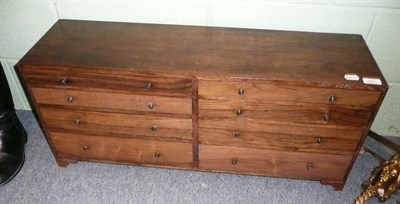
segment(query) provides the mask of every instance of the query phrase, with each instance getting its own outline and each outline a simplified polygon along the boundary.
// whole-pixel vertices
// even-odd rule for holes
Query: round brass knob
[[[243,88],[239,88],[238,93],[240,95],[244,95],[244,89]]]
[[[148,82],[150,83],[146,83],[145,86],[146,89],[152,89],[153,86],[152,83]]]
[[[68,103],[72,103],[74,99],[72,96],[68,96],[66,100],[67,100]]]
[[[160,152],[156,152],[155,154],[154,152],[154,157],[159,158],[160,156]]]
[[[327,121],[331,120],[331,116],[329,114],[325,114],[324,116],[324,120]]]
[[[330,103],[334,103],[336,101],[336,97],[332,95],[331,97],[330,95],[328,99]]]
[[[233,165],[237,165],[238,160],[235,158],[234,157],[231,161],[232,166]]]
[[[240,137],[240,132],[239,131],[235,131],[234,134],[235,137]]]
[[[64,78],[61,80],[60,81],[63,85],[67,85],[69,81],[68,78]]]
[[[308,171],[312,171],[314,167],[313,167],[312,163],[309,162],[307,166]]]
[[[156,131],[158,129],[157,125],[152,125],[150,129],[153,131]]]
[[[82,147],[83,150],[88,150],[89,148],[87,144],[84,144]]]
[[[241,109],[238,109],[235,111],[236,115],[240,116],[238,115],[242,115],[243,111]]]
[[[74,125],[78,125],[76,126],[80,125],[81,121],[79,119],[75,119],[74,123],[76,124]]]
[[[316,138],[315,136],[315,141],[318,143],[322,143],[322,138],[318,136]]]
[[[149,110],[150,108],[150,110],[154,109],[155,105],[154,103],[150,102],[149,102],[147,106]]]

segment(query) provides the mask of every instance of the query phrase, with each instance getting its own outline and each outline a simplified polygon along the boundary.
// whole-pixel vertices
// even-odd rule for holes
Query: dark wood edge
[[[195,169],[199,168],[199,138],[198,109],[198,79],[195,77],[193,77],[192,82],[192,126],[193,146],[193,168]]]

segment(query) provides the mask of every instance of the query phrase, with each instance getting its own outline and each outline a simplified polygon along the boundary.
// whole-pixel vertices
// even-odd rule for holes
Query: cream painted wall
[[[388,93],[373,125],[372,130],[385,135],[400,136],[400,0],[355,0],[351,1],[331,0],[282,0],[251,0],[247,1],[239,0],[208,0],[203,1],[193,0],[163,0],[130,1],[92,0],[40,0],[22,1],[0,0],[0,60],[6,72],[11,88],[17,109],[30,109],[29,105],[12,68],[15,64],[53,24],[59,19],[75,19],[109,21],[196,25],[270,29],[317,32],[348,33],[362,34],[390,86]]]

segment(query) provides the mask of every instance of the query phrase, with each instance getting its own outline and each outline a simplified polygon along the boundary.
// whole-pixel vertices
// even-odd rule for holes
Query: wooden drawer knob
[[[156,152],[155,154],[154,152],[154,157],[159,158],[161,154],[159,153],[161,152]]]
[[[239,88],[238,93],[240,95],[244,95],[245,92],[243,88]]]
[[[329,114],[325,114],[324,117],[324,121],[328,121],[331,120],[331,116]]]
[[[328,99],[330,103],[334,103],[336,101],[336,97],[332,95],[331,97],[330,95]]]
[[[76,126],[80,125],[81,121],[79,119],[75,119],[74,123]]]
[[[150,83],[146,83],[145,85],[145,89],[149,89],[148,90],[152,89],[153,86],[152,83],[148,82]]]
[[[239,131],[235,131],[234,134],[235,137],[240,137],[240,132]]]
[[[68,96],[66,99],[66,100],[68,103],[72,103],[74,99],[72,96]]]
[[[234,157],[231,161],[232,166],[233,165],[237,165],[238,160],[235,158]]]
[[[158,129],[157,125],[152,125],[150,129],[153,131],[156,131]]]
[[[237,116],[238,116],[242,115],[243,111],[241,109],[237,109],[235,112]]]
[[[68,85],[68,81],[69,82],[68,78],[64,78],[60,80],[60,83],[64,85]]]
[[[312,171],[314,168],[311,162],[309,162],[307,166],[307,170],[310,171]]]
[[[86,151],[87,150],[89,149],[89,146],[86,144],[85,143],[82,147],[82,149]]]
[[[147,106],[149,110],[150,109],[151,110],[155,108],[155,104],[153,102],[149,102]]]

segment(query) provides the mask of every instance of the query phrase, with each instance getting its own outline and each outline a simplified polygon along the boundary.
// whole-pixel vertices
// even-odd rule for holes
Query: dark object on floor
[[[18,173],[24,162],[25,157],[24,146],[27,141],[27,134],[18,118],[15,113],[14,105],[12,97],[6,77],[3,69],[0,64],[0,131],[0,186],[5,184],[11,180]]]
[[[360,196],[356,199],[355,204],[362,204],[369,199],[373,197],[377,197],[381,203],[390,198],[393,193],[394,195],[400,187],[400,147],[386,139],[375,133],[370,131],[368,135],[380,143],[396,152],[390,159],[386,161],[381,157],[372,151],[364,147],[363,147],[362,151],[370,154],[381,162],[380,166],[373,169],[371,176],[367,181],[363,183],[363,191]]]

